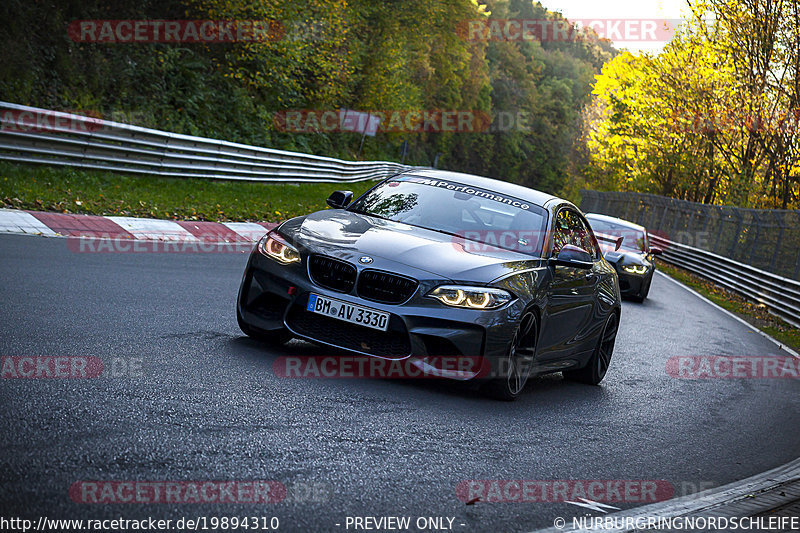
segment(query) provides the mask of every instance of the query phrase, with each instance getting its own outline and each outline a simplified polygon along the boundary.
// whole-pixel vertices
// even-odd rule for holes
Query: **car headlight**
[[[622,267],[624,271],[629,273],[641,275],[646,273],[648,267],[644,265],[625,265]]]
[[[427,295],[438,300],[448,306],[472,309],[494,309],[502,306],[511,301],[514,297],[508,292],[502,289],[482,287],[452,286],[439,286]]]
[[[299,262],[301,258],[299,252],[281,237],[276,233],[269,233],[258,243],[258,248],[261,253],[283,264],[289,264]]]

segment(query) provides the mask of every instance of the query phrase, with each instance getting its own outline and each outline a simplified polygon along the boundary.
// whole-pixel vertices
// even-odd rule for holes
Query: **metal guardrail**
[[[800,327],[800,282],[779,276],[701,249],[670,241],[656,234],[649,234],[651,243],[662,248],[665,252],[659,257],[666,262],[684,269],[709,280],[746,298],[766,305],[768,311],[795,327]]]
[[[162,176],[269,182],[351,182],[378,179],[414,168],[396,163],[383,161],[355,162],[173,133],[68,113],[48,110],[0,101],[0,160],[63,166]]]

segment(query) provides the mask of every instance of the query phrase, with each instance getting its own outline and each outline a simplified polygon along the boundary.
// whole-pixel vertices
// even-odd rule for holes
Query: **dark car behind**
[[[620,289],[622,296],[642,303],[648,296],[655,270],[654,256],[661,253],[660,249],[650,245],[646,228],[640,225],[621,219],[601,214],[587,213],[586,218],[596,233],[616,238],[622,238],[621,246],[612,245],[608,240],[600,239],[600,245],[607,261],[613,265],[619,277]]]

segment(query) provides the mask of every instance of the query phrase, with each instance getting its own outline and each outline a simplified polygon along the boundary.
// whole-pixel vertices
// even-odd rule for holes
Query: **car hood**
[[[333,208],[290,220],[279,226],[280,233],[308,252],[319,253],[339,258],[357,265],[361,257],[368,256],[374,260],[368,266],[372,268],[390,270],[420,278],[425,274],[454,281],[472,281],[486,283],[514,272],[537,266],[542,262],[538,259],[520,252],[511,251],[410,225]]]

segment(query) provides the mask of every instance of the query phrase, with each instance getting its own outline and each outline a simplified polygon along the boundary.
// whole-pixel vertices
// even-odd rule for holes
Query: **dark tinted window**
[[[564,245],[569,244],[580,248],[590,253],[594,259],[599,258],[599,250],[596,245],[591,232],[579,215],[571,209],[561,209],[556,216],[554,231],[554,241],[552,255],[557,255]]]

